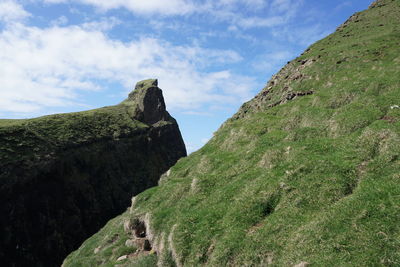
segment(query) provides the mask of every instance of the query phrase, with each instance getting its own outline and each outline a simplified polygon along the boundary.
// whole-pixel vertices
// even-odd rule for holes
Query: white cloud
[[[86,90],[102,90],[102,81],[121,84],[125,94],[132,89],[134,83],[139,80],[152,77],[159,78],[169,109],[203,111],[205,104],[220,104],[239,103],[250,98],[253,80],[245,76],[235,75],[227,70],[207,72],[203,68],[216,63],[227,63],[240,61],[241,57],[235,51],[206,49],[200,47],[176,46],[161,40],[150,38],[145,38],[126,43],[108,38],[102,31],[85,26],[52,27],[43,29],[15,23],[0,31],[0,63],[0,84],[0,111],[5,112],[40,112],[47,107],[56,107],[70,105],[79,103],[79,93]]]
[[[214,17],[219,20],[228,22],[232,24],[232,26],[239,26],[244,29],[258,27],[268,27],[270,28],[283,25],[291,19],[298,13],[303,2],[303,0],[275,0],[271,1],[261,0],[220,0],[218,1],[212,1],[198,9],[202,12],[211,14]]]
[[[50,22],[51,25],[54,26],[62,26],[67,24],[68,22],[68,18],[65,16],[61,16],[56,19]]]
[[[144,38],[128,42],[111,39],[104,33],[122,22],[113,17],[96,21],[89,21],[80,25],[62,26],[69,22],[67,18],[61,17],[53,22],[49,28],[40,28],[24,25],[20,20],[31,15],[15,2],[8,0],[0,3],[10,11],[6,13],[0,9],[0,18],[8,22],[0,33],[0,63],[0,81],[2,85],[0,89],[0,112],[41,112],[47,108],[81,104],[85,104],[78,100],[81,92],[89,90],[102,90],[105,83],[120,84],[124,94],[128,93],[136,81],[147,78],[159,78],[169,108],[188,113],[209,113],[209,106],[237,104],[251,98],[255,83],[252,78],[234,73],[225,69],[210,72],[205,70],[210,66],[219,66],[244,60],[239,54],[231,50],[205,49],[197,45],[187,46],[177,45],[155,38]],[[76,1],[92,5],[104,10],[123,7],[138,13],[157,12],[165,15],[182,14],[189,12],[207,12],[218,15],[218,20],[231,21],[230,31],[240,34],[240,28],[261,27],[272,27],[283,24],[291,16],[298,5],[292,0],[275,0],[267,5],[265,0],[231,0],[207,1],[202,3],[202,9],[194,10],[195,2],[182,0],[165,1],[155,0],[111,0],[107,1],[93,0],[40,0],[54,3]],[[283,52],[265,55],[253,65],[259,70],[273,70],[278,63],[291,56]],[[235,15],[234,9],[240,4],[253,7],[258,6],[264,8],[268,14],[274,14],[273,9],[277,10],[277,14],[263,17]],[[288,10],[288,4],[292,4],[293,9]]]
[[[112,9],[125,8],[134,13],[143,14],[151,14],[156,13],[166,15],[182,15],[186,14],[191,13],[196,9],[196,5],[190,1],[184,0],[167,0],[169,1],[161,0],[97,0],[43,0],[44,2],[49,3],[55,3],[78,2],[83,4],[92,5],[100,10],[105,11]]]
[[[305,46],[310,45],[316,41],[321,39],[331,33],[331,31],[325,29],[319,24],[317,23],[311,26],[297,26],[294,31],[292,27],[285,26],[278,29],[272,29],[272,35],[276,38],[284,39],[292,43],[302,44],[300,45]]]
[[[352,6],[352,2],[350,1],[346,1],[344,2],[339,4],[335,7],[334,11],[337,12],[347,7],[351,7]]]
[[[253,10],[263,8],[267,5],[267,0],[205,0],[201,1],[187,0],[167,0],[169,1],[161,0],[106,0],[108,1],[100,0],[42,0],[43,2],[56,4],[57,3],[62,3],[75,2],[94,6],[100,10],[105,11],[113,9],[124,8],[134,13],[141,14],[152,14],[156,13],[164,15],[182,15],[207,11],[213,8],[224,9],[236,9],[239,5],[243,5],[247,8]]]
[[[201,1],[187,0],[107,0],[41,0],[47,3],[75,2],[92,6],[103,12],[114,9],[123,8],[128,10],[136,14],[146,15],[157,14],[164,16],[203,14],[209,15],[213,19],[220,21],[224,21],[243,28],[262,27],[272,27],[284,24],[298,12],[303,0],[273,0],[271,3],[266,0],[205,0]],[[255,12],[262,13],[262,16],[253,14]],[[247,9],[250,13],[242,12]],[[163,26],[159,22],[157,26]]]
[[[267,1],[263,0],[211,0],[213,1],[208,1],[208,3],[212,3],[213,5],[228,8],[233,9],[237,7],[239,6],[237,5],[243,5],[250,9],[258,9],[263,8],[267,5]]]
[[[19,20],[26,18],[30,16],[30,14],[24,10],[22,6],[14,1],[10,0],[1,0],[0,5],[0,21],[9,22]]]
[[[292,0],[273,0],[271,4],[271,8],[277,12],[285,12],[293,8],[294,1]]]
[[[102,31],[107,31],[112,29],[116,26],[122,23],[122,21],[115,17],[110,17],[106,18],[102,18],[102,19],[98,21],[94,21],[86,22],[81,25],[82,28],[89,31],[97,31],[95,30]]]
[[[285,22],[285,18],[280,16],[275,16],[271,17],[265,18],[254,17],[244,18],[240,18],[237,23],[239,25],[244,28],[264,27],[272,27],[283,24]]]

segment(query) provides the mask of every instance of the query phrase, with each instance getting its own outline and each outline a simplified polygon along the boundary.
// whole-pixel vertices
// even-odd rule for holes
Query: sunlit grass
[[[261,105],[255,100],[243,106],[236,117],[228,121],[202,149],[181,160],[172,168],[171,175],[158,187],[145,191],[137,197],[132,216],[142,216],[147,213],[151,216],[151,228],[157,237],[172,235],[171,242],[176,251],[175,261],[186,266],[208,265],[215,266],[292,266],[301,262],[308,262],[315,266],[400,266],[400,175],[400,110],[390,106],[400,103],[400,1],[385,0],[386,5],[361,13],[342,29],[311,46],[310,50],[284,68],[294,72],[304,59],[316,59],[314,63],[301,70],[307,79],[287,81],[291,89],[286,89],[285,73],[270,91],[271,98]],[[296,92],[314,90],[313,95],[301,96],[271,108],[267,106],[285,96],[284,89]],[[170,242],[165,238],[164,247],[158,256],[161,263],[168,265],[162,259],[171,258]],[[72,266],[77,266],[81,259],[77,250],[66,261]],[[110,224],[108,231],[119,231]],[[101,231],[94,238],[102,236]]]

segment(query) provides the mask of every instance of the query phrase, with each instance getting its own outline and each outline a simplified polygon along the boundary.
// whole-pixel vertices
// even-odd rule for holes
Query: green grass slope
[[[73,113],[51,115],[38,118],[13,120],[5,119],[0,119],[0,134],[4,137],[0,139],[0,158],[3,164],[32,158],[34,154],[41,153],[68,146],[75,146],[112,137],[119,138],[136,132],[140,133],[149,126],[137,120],[133,120],[128,112],[128,107],[125,105],[117,105],[93,110]],[[18,158],[11,158],[15,156]]]
[[[354,15],[333,34],[311,46],[307,51],[284,67],[253,100],[243,105],[237,114],[223,125],[203,148],[178,162],[161,180],[159,185],[140,194],[134,199],[130,210],[104,227],[64,261],[64,266],[141,266],[153,266],[156,262],[161,266],[295,266],[400,266],[400,103],[400,0],[381,0],[373,3],[368,10]],[[130,247],[123,244],[127,240],[139,240],[135,235],[139,219],[146,227],[146,236],[153,245],[148,253],[132,246],[130,251],[122,250]]]

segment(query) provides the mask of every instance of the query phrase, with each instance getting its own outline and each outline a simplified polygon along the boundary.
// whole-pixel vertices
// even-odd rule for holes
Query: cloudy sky
[[[371,0],[134,0],[0,0],[0,118],[26,118],[55,113],[78,111],[116,104],[122,101],[133,88],[137,81],[149,78],[158,78],[165,97],[168,110],[177,119],[189,151],[194,151],[203,145],[226,119],[233,115],[244,101],[251,99],[286,62],[296,57],[312,43],[331,33],[353,13],[367,8]]]

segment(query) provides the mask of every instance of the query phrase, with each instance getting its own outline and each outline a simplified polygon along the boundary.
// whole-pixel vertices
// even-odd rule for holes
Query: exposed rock
[[[294,265],[294,267],[305,267],[309,266],[309,263],[307,262],[301,262],[298,264]]]
[[[125,246],[130,247],[135,247],[136,245],[136,243],[134,239],[128,239],[127,241],[126,239]]]
[[[159,185],[166,181],[170,175],[171,171],[170,168],[168,171],[162,174],[159,180]]]
[[[139,252],[144,251],[150,251],[152,248],[152,246],[147,233],[147,227],[145,221],[136,218],[131,221],[131,227],[133,235],[133,240],[132,238],[130,242],[129,239],[126,243],[127,246],[132,246],[136,245],[137,248]]]
[[[146,237],[146,226],[144,222],[145,221],[140,220],[136,218],[132,222],[132,227],[134,234],[136,238],[142,238]]]
[[[133,116],[137,119],[148,124],[153,124],[159,121],[166,120],[170,119],[170,116],[166,110],[165,104],[161,89],[158,86],[158,79],[150,79],[136,83],[135,90],[130,93],[128,99],[127,99],[121,103],[131,105],[131,103],[134,103]]]
[[[125,221],[123,227],[124,225],[124,230],[126,233],[130,233],[132,230],[132,220],[129,219]]]
[[[345,28],[351,23],[354,22],[358,22],[359,20],[359,13],[356,13],[354,14],[342,24],[337,28],[338,31],[342,31]]]
[[[124,256],[119,256],[121,257],[117,258],[117,261],[121,261],[127,259],[128,257],[128,255],[122,255]]]
[[[100,251],[100,247],[98,247],[94,249],[94,254],[96,254]]]
[[[137,238],[135,241],[136,244],[138,248],[138,250],[143,251],[149,251],[153,248],[152,247],[149,240],[146,238]]]
[[[315,91],[311,89],[303,92],[294,92],[291,85],[294,81],[299,83],[310,78],[309,76],[305,74],[304,70],[308,68],[316,62],[318,58],[308,58],[310,59],[298,60],[294,60],[290,62],[275,75],[271,79],[259,94],[258,94],[250,101],[243,104],[239,110],[233,117],[234,120],[248,116],[254,112],[261,111],[266,108],[272,108],[288,101],[292,100],[297,96],[301,96],[312,95]],[[275,90],[281,86],[282,90]]]
[[[375,0],[374,3],[373,1],[369,7],[370,8],[374,8],[381,7],[386,5],[384,1],[385,0]]]
[[[110,219],[124,211],[130,204],[131,197],[157,184],[160,175],[165,172],[180,158],[187,154],[177,123],[167,112],[161,90],[157,84],[157,79],[138,82],[135,89],[124,102],[118,105],[85,112],[54,115],[28,120],[20,120],[11,126],[0,126],[0,211],[2,215],[0,219],[0,260],[4,266],[58,266],[68,253],[77,248],[87,238],[96,232]],[[126,225],[127,230],[132,226]]]

